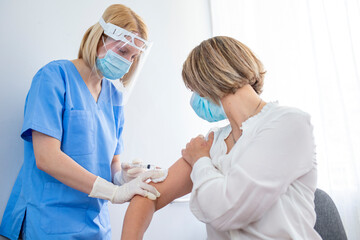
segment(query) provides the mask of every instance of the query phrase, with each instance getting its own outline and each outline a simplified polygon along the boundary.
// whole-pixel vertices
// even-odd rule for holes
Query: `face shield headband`
[[[147,49],[149,48],[150,44],[149,42],[133,33],[126,30],[111,23],[106,23],[103,18],[100,18],[99,23],[102,27],[104,31],[104,34],[108,36],[117,41],[120,41],[125,42],[143,52]]]

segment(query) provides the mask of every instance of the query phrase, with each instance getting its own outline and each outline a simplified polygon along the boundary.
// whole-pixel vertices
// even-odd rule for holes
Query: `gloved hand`
[[[131,167],[130,163],[124,162],[122,163],[121,164],[121,171],[119,171],[115,173],[113,179],[113,183],[117,185],[123,185],[123,184],[128,182],[140,175],[141,173],[145,172],[145,169],[141,167]],[[132,164],[141,165],[142,163],[143,162],[139,159],[134,159],[132,162]]]
[[[168,175],[168,169],[160,169],[157,171],[161,171],[163,172],[163,176],[162,176],[158,178],[152,178],[151,181],[155,183],[162,182],[165,180]]]
[[[150,200],[154,200],[161,195],[156,188],[146,183],[147,180],[150,179],[163,177],[164,173],[163,171],[155,170],[151,170],[143,173],[134,179],[126,183],[121,186],[116,185],[98,176],[93,185],[92,191],[90,192],[89,197],[105,199],[110,201],[113,203],[122,203],[126,202],[130,200],[137,194],[150,199]]]

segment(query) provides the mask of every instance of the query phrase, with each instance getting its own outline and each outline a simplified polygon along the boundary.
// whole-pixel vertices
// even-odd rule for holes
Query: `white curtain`
[[[263,97],[267,101],[278,100],[280,104],[294,106],[299,108],[311,114],[317,148],[318,172],[318,187],[324,190],[332,197],[339,211],[349,239],[360,239],[360,59],[360,0],[210,0],[213,36],[226,35],[236,38],[252,49],[264,64],[267,71],[265,82]]]

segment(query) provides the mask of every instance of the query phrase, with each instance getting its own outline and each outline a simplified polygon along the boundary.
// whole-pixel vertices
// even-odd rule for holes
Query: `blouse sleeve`
[[[54,64],[49,64],[40,70],[34,77],[30,89],[26,98],[24,113],[24,120],[21,135],[22,138],[27,141],[32,141],[32,129],[55,138],[61,141],[63,131],[62,118],[64,108],[65,88],[65,84],[59,67]]]
[[[223,174],[213,166],[210,158],[205,157],[200,159],[195,163],[191,175],[193,186],[190,203],[190,207],[193,213],[199,220],[209,224],[216,229],[220,231],[235,229],[240,229],[261,218],[281,196],[292,182],[309,171],[313,166],[315,148],[310,120],[308,114],[289,113],[282,116],[277,120],[261,128],[246,149],[233,149],[231,170]]]

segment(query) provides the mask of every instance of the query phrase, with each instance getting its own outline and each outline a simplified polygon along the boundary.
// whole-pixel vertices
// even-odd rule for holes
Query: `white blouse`
[[[239,239],[243,240],[254,239],[308,239],[315,240],[321,238],[314,229],[316,217],[314,209],[314,193],[316,189],[317,177],[315,150],[312,125],[308,114],[295,108],[279,106],[276,102],[270,102],[264,106],[261,112],[245,121],[242,127],[243,131],[242,135],[228,154],[225,140],[231,132],[231,125],[215,130],[214,141],[210,151],[211,158],[205,157],[201,158],[194,164],[191,176],[193,187],[190,202],[190,209],[196,217],[207,225],[208,240]]]

